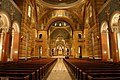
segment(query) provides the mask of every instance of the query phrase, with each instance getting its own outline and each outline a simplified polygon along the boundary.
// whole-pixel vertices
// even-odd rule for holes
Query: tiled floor
[[[66,67],[63,62],[63,59],[62,58],[58,58],[58,60],[56,64],[51,72],[48,77],[47,80],[72,80],[72,79],[69,73],[68,72],[67,68]]]

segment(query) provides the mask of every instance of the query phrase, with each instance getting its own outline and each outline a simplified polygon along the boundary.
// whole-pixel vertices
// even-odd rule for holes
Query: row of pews
[[[25,60],[21,60],[17,62],[10,62],[4,63],[0,63],[0,80],[41,80],[43,79],[45,75],[51,67],[57,60],[58,59],[48,58],[42,58],[40,59]]]
[[[103,63],[102,63],[98,61],[92,61],[81,59],[64,59],[64,61],[70,69],[76,78],[78,80],[120,80],[120,65],[115,64]]]

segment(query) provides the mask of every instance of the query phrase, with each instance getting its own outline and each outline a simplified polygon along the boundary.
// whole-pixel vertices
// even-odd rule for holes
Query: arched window
[[[108,26],[107,22],[103,22],[105,23],[102,23],[101,28],[101,33],[108,33]]]
[[[92,6],[91,5],[89,9],[90,11],[89,17],[91,18],[93,14],[92,10]]]
[[[112,16],[111,27],[113,32],[119,32],[119,22],[118,24],[120,13],[115,13],[117,14],[114,14],[113,18]]]
[[[43,48],[42,46],[39,46],[38,50],[39,52],[39,57],[41,57],[42,56]]]
[[[31,7],[29,4],[28,9],[28,16],[31,17],[31,10],[32,12]]]
[[[39,39],[42,39],[42,34],[39,34]]]
[[[78,39],[81,39],[82,37],[82,35],[80,34],[78,34]]]

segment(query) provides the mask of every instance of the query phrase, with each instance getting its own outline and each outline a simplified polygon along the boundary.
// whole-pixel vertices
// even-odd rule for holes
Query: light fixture
[[[13,52],[17,54],[18,52],[19,51],[15,51]]]
[[[106,52],[108,51],[104,51],[104,54],[108,53]]]
[[[58,14],[58,17],[62,17],[62,14]]]
[[[97,36],[97,39],[99,39],[99,36]]]

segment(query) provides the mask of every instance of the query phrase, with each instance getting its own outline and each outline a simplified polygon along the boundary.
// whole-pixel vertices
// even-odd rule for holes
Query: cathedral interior
[[[33,62],[33,66],[35,64],[34,59],[36,62],[36,66],[37,64],[42,65],[38,63],[39,61],[42,63],[47,64],[49,65],[41,70],[46,70],[41,73],[42,75],[43,76],[50,70],[53,71],[55,67],[59,63],[64,67],[64,62],[65,64],[65,70],[70,69],[71,73],[75,73],[75,77],[77,75],[77,80],[116,80],[120,80],[120,76],[119,79],[93,79],[81,78],[81,76],[79,76],[79,72],[73,65],[74,65],[78,64],[73,61],[74,58],[76,61],[80,61],[77,59],[84,60],[89,60],[101,62],[105,63],[119,64],[119,72],[120,70],[120,0],[0,0],[0,74],[1,80],[2,80],[3,77],[1,71],[3,67],[3,64],[7,64],[8,66],[11,64],[15,66],[17,65],[16,63],[20,64],[21,62],[23,65],[30,64],[29,60]],[[35,77],[36,78],[24,79],[20,79],[23,80],[41,80],[44,78],[43,77],[39,77],[39,79]],[[11,77],[4,80],[17,80],[19,79],[14,79],[10,76]],[[60,80],[58,79],[52,79],[53,77],[49,79],[46,80]],[[76,79],[68,79],[71,80],[76,80]],[[62,80],[67,80],[65,79],[59,79]],[[23,61],[27,61],[25,62],[23,64]],[[75,72],[75,70],[78,71],[78,72]],[[116,64],[115,66],[112,67],[116,67]],[[59,70],[58,73],[60,73]],[[37,74],[36,71],[35,74]],[[92,61],[91,64],[93,63]],[[80,77],[81,79],[78,78]]]

